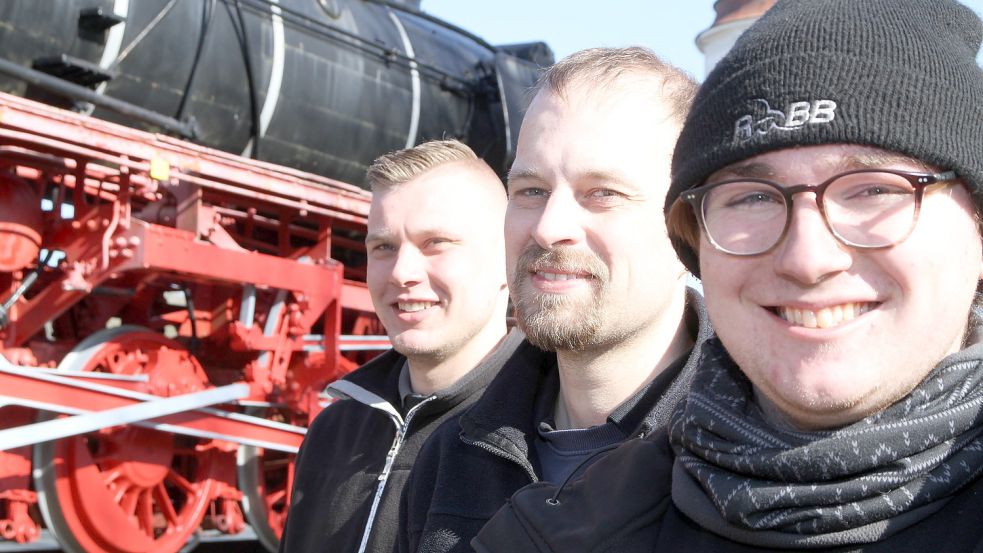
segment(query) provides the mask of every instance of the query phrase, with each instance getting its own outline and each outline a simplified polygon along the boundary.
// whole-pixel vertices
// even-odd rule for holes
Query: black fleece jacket
[[[745,553],[777,550],[744,545],[704,530],[677,509],[671,499],[671,474],[674,457],[665,432],[661,431],[644,439],[627,442],[588,468],[582,477],[563,487],[547,483],[533,484],[515,493],[509,501],[488,523],[471,543],[476,553],[621,553],[684,552]],[[941,510],[922,521],[879,542],[871,544],[806,550],[828,553],[921,553],[931,551],[954,553],[983,553],[983,477],[955,495]]]
[[[436,431],[424,447],[411,474],[401,501],[398,553],[443,553],[472,551],[469,542],[516,490],[539,480],[541,474],[534,441],[537,436],[538,413],[551,412],[558,387],[558,373],[555,356],[530,346],[519,348],[476,404],[456,420],[450,420]],[[653,380],[646,389],[621,406],[618,426],[632,437],[642,436],[665,424],[672,409],[688,388],[696,359],[676,363]],[[712,335],[700,295],[690,290],[688,297],[690,329],[698,345]]]
[[[424,441],[442,422],[458,414],[472,404],[523,340],[521,332],[514,330],[484,361],[449,389],[437,392],[405,413],[399,391],[399,375],[406,357],[390,350],[328,387],[327,392],[343,397],[328,407],[315,418],[302,444],[296,461],[293,494],[280,549],[281,553],[339,553],[363,551],[388,552],[393,550],[398,522],[398,502],[408,474]],[[375,514],[369,518],[375,504]]]
[[[400,533],[396,551],[411,553],[419,551],[466,551],[468,542],[515,490],[537,480],[538,462],[532,440],[536,434],[534,419],[541,388],[555,385],[548,380],[556,375],[555,354],[545,352],[524,341],[500,372],[501,377],[489,386],[479,402],[458,421],[451,420],[436,431],[422,451],[405,490],[400,509]]]

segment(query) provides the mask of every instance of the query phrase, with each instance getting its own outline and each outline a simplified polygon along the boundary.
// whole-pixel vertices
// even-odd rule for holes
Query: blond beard
[[[595,256],[584,251],[561,248],[546,250],[534,245],[528,247],[522,252],[512,278],[513,301],[517,324],[531,343],[546,351],[579,351],[591,348],[595,344],[604,322],[603,314],[600,306],[607,290],[608,276],[607,267]],[[587,298],[572,298],[562,295],[539,292],[530,286],[528,276],[532,271],[547,269],[566,271],[584,271],[592,275],[591,284],[592,293]]]

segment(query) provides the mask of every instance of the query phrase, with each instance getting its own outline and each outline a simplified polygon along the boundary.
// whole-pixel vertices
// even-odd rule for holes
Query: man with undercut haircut
[[[779,0],[737,43],[702,85],[678,142],[667,203],[668,227],[681,259],[702,278],[708,312],[718,336],[704,345],[689,395],[673,415],[666,432],[632,442],[604,457],[571,486],[532,486],[517,493],[472,543],[479,552],[571,551],[748,553],[762,551],[897,552],[983,552],[983,356],[978,305],[983,265],[983,72],[974,61],[983,40],[983,23],[969,8],[952,0]]]
[[[373,163],[366,176],[373,193],[366,239],[368,262],[366,279],[372,302],[394,348],[329,386],[327,392],[338,399],[315,418],[298,453],[291,504],[280,550],[286,553],[392,551],[397,528],[398,501],[405,481],[422,443],[438,425],[473,403],[512,353],[536,349],[522,342],[521,332],[506,333],[507,290],[501,229],[507,201],[502,183],[491,169],[464,144],[451,140],[430,142],[382,156]]]
[[[471,538],[517,488],[541,480],[559,482],[579,473],[602,453],[629,438],[643,436],[664,425],[675,404],[684,396],[692,370],[687,358],[692,346],[710,335],[698,293],[686,290],[687,274],[671,247],[660,213],[668,186],[670,155],[696,86],[692,79],[643,48],[599,49],[578,52],[545,71],[519,133],[516,159],[509,174],[505,237],[510,289],[517,323],[532,344],[556,354],[545,358],[523,350],[514,355],[479,401],[459,418],[443,425],[426,444],[410,477],[401,509],[400,552],[468,551]]]

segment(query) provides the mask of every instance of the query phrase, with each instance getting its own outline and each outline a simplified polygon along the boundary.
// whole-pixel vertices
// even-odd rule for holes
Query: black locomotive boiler
[[[501,174],[510,162],[528,90],[542,67],[553,62],[552,52],[543,42],[495,47],[468,32],[421,11],[418,1],[336,0],[7,0],[0,4],[0,90],[89,113],[93,116],[150,130],[162,130],[210,147],[361,185],[366,166],[380,154],[434,138],[455,137],[467,142]]]

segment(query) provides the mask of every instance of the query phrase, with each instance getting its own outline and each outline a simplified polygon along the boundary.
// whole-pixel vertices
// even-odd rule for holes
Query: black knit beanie
[[[983,71],[974,60],[983,39],[983,24],[971,9],[953,0],[780,0],[747,31],[708,76],[697,95],[675,149],[666,213],[682,191],[702,184],[708,176],[727,165],[769,151],[797,146],[845,143],[873,146],[914,157],[928,164],[954,171],[972,190],[978,206],[983,206]],[[675,236],[674,244],[682,262],[698,276],[697,254]]]

